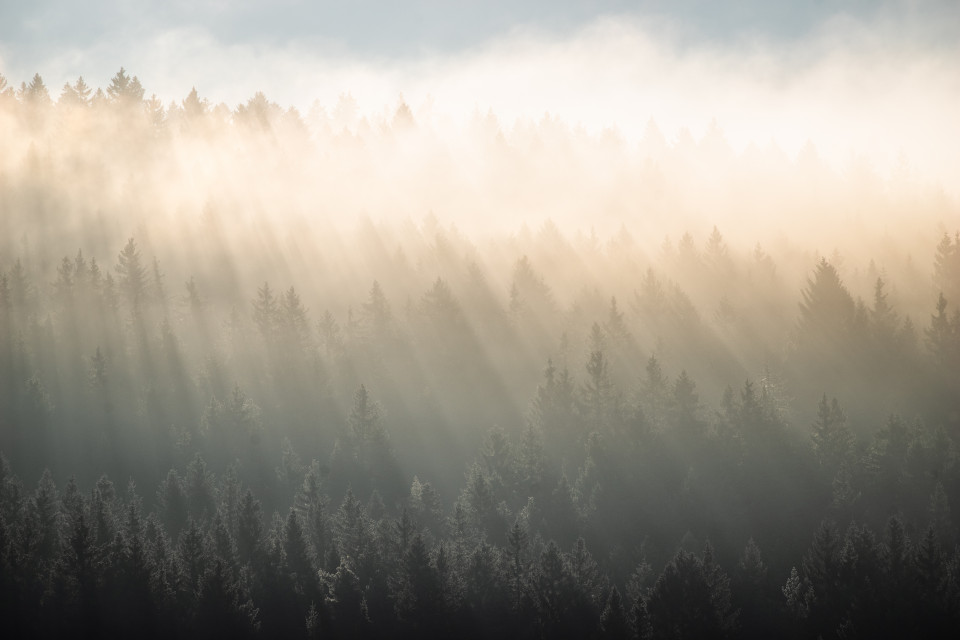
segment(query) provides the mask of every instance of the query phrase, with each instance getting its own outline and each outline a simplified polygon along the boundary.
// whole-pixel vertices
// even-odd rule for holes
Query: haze
[[[290,2],[35,3],[0,6],[0,631],[4,637],[452,637],[585,638],[950,637],[960,623],[960,376],[960,13],[949,2],[713,3],[357,3]]]

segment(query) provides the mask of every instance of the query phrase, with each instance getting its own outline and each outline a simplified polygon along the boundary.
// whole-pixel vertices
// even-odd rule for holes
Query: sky
[[[800,2],[773,0],[742,0],[728,3],[715,0],[533,0],[525,2],[506,0],[356,0],[349,2],[321,0],[169,0],[162,2],[143,0],[0,0],[0,57],[10,75],[18,78],[64,58],[76,64],[99,52],[126,57],[164,33],[183,31],[201,33],[222,46],[246,45],[264,48],[283,48],[293,46],[323,54],[376,59],[457,53],[519,30],[538,30],[566,36],[602,17],[641,18],[665,24],[687,45],[708,42],[732,44],[760,40],[786,43],[809,36],[830,21],[842,16],[869,22],[883,15],[901,23],[925,23],[923,37],[948,42],[957,34],[960,11],[952,0],[815,0]]]
[[[756,34],[780,38],[797,38],[838,12],[868,18],[892,4],[865,0],[793,2],[758,0],[725,3],[714,0],[649,0],[633,2],[618,0],[534,0],[527,2],[503,0],[411,0],[357,0],[350,2],[307,0],[171,0],[162,3],[143,0],[93,0],[81,3],[71,0],[3,0],[4,19],[0,31],[7,55],[16,65],[40,62],[54,50],[84,49],[104,44],[131,42],[146,34],[189,26],[204,30],[221,43],[285,44],[294,41],[373,56],[409,55],[429,51],[449,52],[476,45],[520,26],[533,26],[563,33],[604,15],[638,15],[667,18],[683,24],[692,37],[727,39]],[[943,3],[937,10],[945,10],[949,3]]]
[[[838,166],[865,155],[882,173],[905,157],[918,173],[951,184],[960,173],[960,153],[951,145],[960,135],[960,5],[953,0],[813,0],[809,2],[682,0],[548,0],[525,2],[498,0],[356,0],[348,3],[313,0],[85,0],[0,0],[0,70],[13,85],[40,72],[55,96],[64,82],[82,75],[93,86],[104,86],[121,65],[140,78],[147,90],[166,101],[183,99],[193,86],[212,103],[240,104],[259,90],[280,104],[307,111],[314,99],[331,108],[340,94],[349,90],[366,112],[389,108],[403,98],[419,113],[462,120],[477,111],[493,110],[504,123],[551,114],[595,132],[611,126],[629,139],[638,138],[652,117],[671,140],[686,126],[698,139],[716,122],[735,149],[774,143],[793,156],[809,141]]]

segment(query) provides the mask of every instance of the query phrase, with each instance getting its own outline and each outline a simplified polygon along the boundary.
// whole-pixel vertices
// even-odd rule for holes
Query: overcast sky
[[[955,0],[810,0],[805,2],[689,0],[533,0],[411,0],[268,0],[0,0],[0,71],[15,85],[40,71],[55,98],[62,84],[82,74],[92,86],[105,86],[121,64],[164,100],[181,99],[194,87],[212,102],[236,106],[260,90],[281,104],[307,109],[315,98],[330,108],[341,92],[350,90],[367,113],[395,105],[401,94],[416,109],[427,103],[440,113],[461,114],[492,108],[507,124],[520,117],[535,118],[548,111],[593,130],[612,126],[628,137],[639,135],[653,116],[669,138],[685,125],[698,137],[715,118],[735,147],[774,141],[792,154],[810,139],[830,157],[842,161],[863,152],[883,168],[904,152],[914,166],[941,179],[960,174],[960,117],[960,3]]]
[[[637,15],[668,18],[684,26],[689,37],[726,40],[757,35],[776,39],[801,37],[838,13],[868,18],[895,5],[908,12],[923,4],[937,11],[945,11],[952,2],[884,2],[880,0],[809,0],[798,2],[771,0],[742,0],[734,3],[715,0],[536,0],[521,2],[514,0],[167,0],[162,2],[141,0],[2,0],[3,14],[0,27],[4,58],[11,70],[20,72],[42,63],[56,52],[107,45],[128,45],[151,33],[189,26],[202,29],[223,44],[248,43],[279,45],[295,42],[363,55],[415,55],[424,51],[448,52],[472,46],[521,26],[532,26],[563,33],[603,15]]]
[[[639,18],[668,29],[679,47],[709,44],[732,46],[755,42],[788,44],[813,35],[832,21],[848,17],[868,24],[884,17],[899,22],[906,28],[922,26],[922,37],[932,45],[952,42],[960,32],[960,4],[953,0],[741,0],[730,2],[713,0],[451,0],[84,0],[0,0],[0,68],[8,77],[19,80],[34,74],[84,73],[99,76],[111,71],[98,68],[110,56],[110,70],[128,58],[143,59],[145,49],[164,34],[188,32],[223,46],[246,46],[272,49],[293,47],[323,55],[371,60],[405,58],[462,52],[522,30],[564,37],[603,17]]]

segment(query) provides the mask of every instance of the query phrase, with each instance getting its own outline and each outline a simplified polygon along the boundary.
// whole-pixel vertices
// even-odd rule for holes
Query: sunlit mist
[[[720,11],[711,2],[545,3],[521,7],[421,1],[336,7],[305,2],[93,3],[83,10],[51,0],[0,10],[0,511],[0,629],[5,637],[445,637],[600,638],[946,637],[960,622],[960,209],[960,49],[953,5],[935,0],[783,7],[747,0]]]

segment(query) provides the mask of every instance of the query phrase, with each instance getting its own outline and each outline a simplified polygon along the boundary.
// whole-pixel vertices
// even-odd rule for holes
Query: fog
[[[63,74],[101,54],[85,51],[27,79],[0,78],[0,548],[2,603],[14,635],[62,636],[76,625],[90,635],[208,636],[217,628],[238,636],[437,636],[770,637],[917,630],[931,636],[957,622],[958,430],[960,426],[960,205],[958,201],[960,76],[951,43],[921,46],[923,28],[903,29],[882,17],[874,25],[839,19],[785,48],[758,41],[692,46],[667,23],[601,20],[566,37],[520,31],[459,54],[390,60],[319,58],[313,50],[222,47],[200,32],[163,32],[137,64],[96,81]]]
[[[839,14],[786,43],[747,33],[730,40],[692,40],[683,23],[652,17],[602,17],[561,35],[521,25],[498,37],[454,52],[424,51],[398,56],[359,55],[329,44],[294,39],[286,44],[225,42],[200,25],[158,29],[146,25],[109,37],[93,46],[72,48],[43,62],[43,75],[54,88],[83,74],[95,84],[108,82],[119,62],[134,70],[166,104],[195,85],[210,101],[235,107],[259,90],[278,102],[306,113],[314,99],[330,108],[342,92],[350,91],[364,110],[374,113],[394,104],[401,93],[416,111],[429,111],[435,119],[465,124],[475,110],[493,110],[508,129],[520,118],[538,120],[547,112],[593,133],[615,127],[631,144],[640,141],[648,118],[655,118],[670,142],[687,126],[698,141],[716,119],[737,152],[752,143],[762,148],[774,141],[793,159],[810,140],[835,170],[844,170],[856,157],[864,157],[886,178],[904,154],[918,176],[948,184],[960,170],[958,155],[948,142],[958,134],[955,113],[960,95],[957,40],[944,36],[949,13],[889,7],[866,19]],[[38,69],[19,68],[25,77]]]

